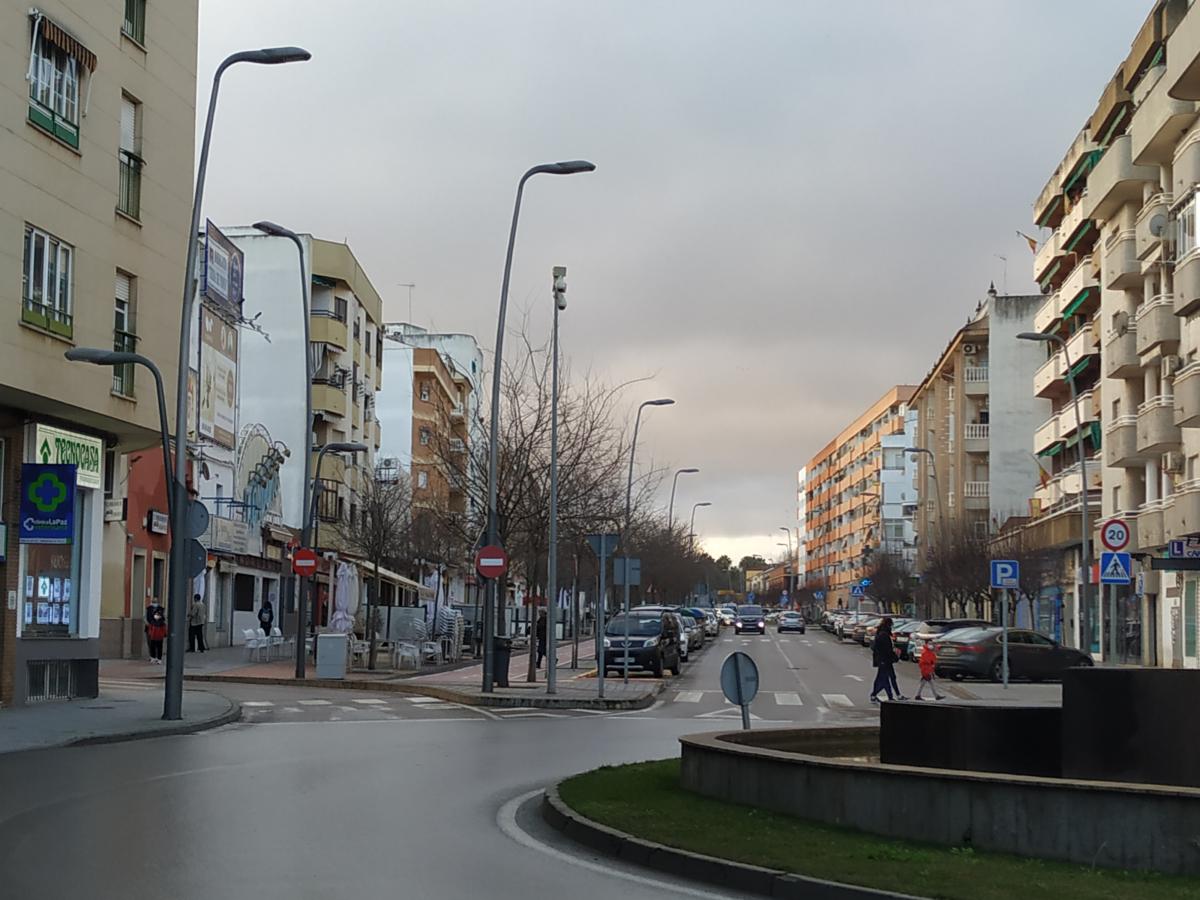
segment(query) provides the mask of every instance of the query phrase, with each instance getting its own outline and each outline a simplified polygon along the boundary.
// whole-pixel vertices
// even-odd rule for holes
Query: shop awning
[[[40,33],[43,38],[59,48],[75,59],[90,71],[95,71],[97,64],[96,55],[56,23],[42,15],[40,21]]]

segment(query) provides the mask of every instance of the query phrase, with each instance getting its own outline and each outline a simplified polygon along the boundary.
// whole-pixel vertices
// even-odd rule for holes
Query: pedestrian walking
[[[872,659],[877,671],[870,697],[870,702],[879,703],[878,694],[881,690],[886,692],[889,701],[896,699],[897,692],[893,692],[895,652],[891,637],[892,621],[890,617],[885,617],[880,623],[872,647]]]
[[[207,620],[207,609],[201,595],[196,593],[188,610],[189,644],[187,652],[205,652],[206,648],[204,631]]]
[[[274,619],[274,614],[273,607],[269,599],[264,599],[258,613],[258,620],[261,628],[265,636],[270,637]]]
[[[926,642],[919,656],[919,664],[921,676],[921,681],[915,695],[915,700],[922,700],[925,686],[930,685],[936,700],[941,700],[946,696],[939,691],[936,682],[936,653],[931,642]]]
[[[146,606],[144,631],[146,635],[151,664],[162,664],[163,658],[163,644],[167,635],[167,622],[165,610],[156,599],[152,599],[150,603]]]
[[[546,653],[547,627],[547,616],[544,611],[539,613],[535,628],[535,632],[537,645],[537,652],[535,668],[540,668]]]

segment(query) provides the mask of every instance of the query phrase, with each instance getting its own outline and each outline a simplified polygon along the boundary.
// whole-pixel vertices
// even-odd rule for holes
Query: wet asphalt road
[[[0,895],[17,898],[317,898],[340,897],[523,898],[561,894],[578,900],[723,895],[695,885],[670,889],[660,876],[616,868],[570,846],[547,852],[538,842],[561,843],[512,801],[564,776],[597,766],[677,755],[679,735],[737,726],[741,716],[717,693],[717,672],[728,651],[745,648],[759,662],[763,690],[752,708],[759,723],[870,723],[878,712],[865,701],[871,672],[866,652],[811,630],[806,636],[723,637],[695,657],[652,709],[620,714],[489,712],[354,692],[248,686],[229,688],[247,705],[243,722],[198,735],[0,756]],[[901,680],[911,689],[915,675],[902,667]]]

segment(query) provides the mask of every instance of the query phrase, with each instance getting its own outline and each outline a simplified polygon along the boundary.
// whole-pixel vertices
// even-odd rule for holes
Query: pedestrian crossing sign
[[[856,584],[851,587],[851,597],[860,597],[864,596],[865,592],[864,587],[860,584]]]
[[[1128,585],[1131,581],[1131,558],[1129,553],[1115,552],[1105,552],[1101,554],[1100,577],[1101,584],[1117,584]]]

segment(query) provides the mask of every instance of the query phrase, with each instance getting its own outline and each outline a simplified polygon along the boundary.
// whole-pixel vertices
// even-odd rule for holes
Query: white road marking
[[[422,696],[414,696],[405,698],[410,702],[419,704],[443,702],[439,698]]]
[[[802,706],[803,704],[798,692],[775,692],[774,696],[777,704],[781,705],[798,706]]]
[[[298,707],[284,707],[282,711],[286,713],[298,714],[303,711]]]
[[[125,680],[100,678],[99,685],[102,688],[113,688],[139,690],[163,690],[163,682],[160,680]]]
[[[835,706],[852,707],[854,706],[853,702],[844,694],[821,694],[827,706],[831,707]]]
[[[675,697],[675,702],[684,702],[693,703],[702,701],[704,691],[699,690],[687,690],[678,692]]]
[[[694,716],[694,718],[717,719],[741,719],[741,707],[726,707],[720,709]],[[761,717],[751,712],[749,716],[751,720],[757,721],[761,721]]]
[[[337,710],[345,712],[357,712],[359,711],[357,707],[340,705],[335,707]]]
[[[860,676],[852,674],[847,674],[843,677],[849,678],[861,683],[865,680]]]
[[[766,637],[760,637],[760,642],[770,642],[772,638]]]
[[[306,706],[325,706],[332,705],[331,701],[324,699],[304,699],[296,701],[301,705]]]
[[[729,894],[721,894],[683,886],[673,882],[628,872],[615,867],[610,863],[600,863],[579,857],[550,846],[528,834],[517,824],[516,813],[520,806],[532,798],[543,793],[540,788],[512,799],[498,810],[496,819],[497,825],[506,836],[525,847],[542,853],[562,861],[606,876],[618,878],[654,889],[662,893],[699,898],[703,900],[726,900]]]
[[[539,711],[519,711],[505,716],[504,718],[509,719],[534,718],[561,718],[565,717],[562,713],[558,713]]]
[[[384,704],[388,701],[376,698],[352,698],[351,702],[361,704],[368,704],[373,705]]]
[[[242,701],[242,707],[273,707],[274,703],[270,701]]]
[[[723,638],[722,641],[724,643],[732,643],[734,642],[732,638]]]

